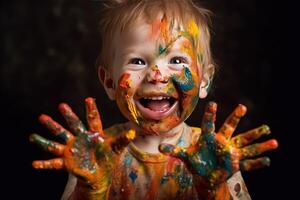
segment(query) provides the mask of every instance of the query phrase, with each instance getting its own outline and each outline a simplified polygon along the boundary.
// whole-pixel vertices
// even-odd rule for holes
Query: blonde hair
[[[141,16],[147,20],[154,20],[160,12],[168,19],[174,20],[186,27],[192,18],[198,27],[200,32],[196,42],[201,49],[201,58],[197,58],[204,68],[204,72],[207,67],[213,63],[210,46],[210,34],[209,30],[210,18],[210,12],[196,4],[193,0],[102,0],[103,4],[103,7],[100,11],[100,21],[99,25],[102,47],[96,64],[104,67],[111,66],[111,62],[114,56],[114,52],[113,41],[116,34],[120,34],[129,29],[132,24],[138,20]]]

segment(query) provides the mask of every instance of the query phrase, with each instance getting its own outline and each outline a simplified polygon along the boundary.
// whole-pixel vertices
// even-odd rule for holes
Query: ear
[[[104,66],[99,66],[98,69],[98,77],[108,96],[110,100],[115,100],[115,85],[113,81],[112,77],[108,70],[103,67]]]
[[[199,94],[199,98],[203,99],[204,98],[206,97],[210,89],[210,87],[212,83],[213,77],[215,70],[215,66],[211,64],[209,64],[204,71],[202,78],[201,84],[200,85]]]

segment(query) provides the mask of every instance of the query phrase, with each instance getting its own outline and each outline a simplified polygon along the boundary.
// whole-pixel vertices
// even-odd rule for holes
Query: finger
[[[187,154],[186,149],[178,146],[176,146],[169,144],[167,144],[163,143],[159,145],[159,151],[164,154],[170,156],[178,158],[182,160],[186,160],[184,159],[188,158],[188,152]]]
[[[84,125],[81,121],[68,105],[65,103],[61,103],[59,106],[59,111],[60,111],[67,122],[72,132],[77,135],[80,134],[86,133],[87,131]]]
[[[278,146],[278,142],[274,139],[273,139],[266,141],[266,142],[254,144],[240,149],[240,155],[241,155],[240,159],[242,160],[246,158],[249,158],[254,157],[263,153],[267,151],[269,151],[277,148]]]
[[[114,151],[114,152],[118,153],[122,152],[123,149],[135,138],[136,134],[135,130],[133,129],[131,129],[127,131],[121,134],[122,135],[118,137],[114,140],[110,142],[111,146]]]
[[[202,132],[203,134],[210,133],[214,133],[215,129],[215,127],[214,123],[216,118],[217,104],[214,102],[209,102],[206,107],[205,110],[202,122]]]
[[[235,146],[236,147],[242,147],[249,144],[255,140],[259,138],[264,135],[269,135],[271,132],[269,126],[265,125],[263,125],[259,127],[246,132],[238,135],[232,138],[231,141]]]
[[[225,121],[221,128],[219,129],[219,133],[221,133],[228,139],[231,137],[237,126],[240,120],[240,118],[246,114],[247,109],[244,105],[240,104],[236,107],[236,108],[229,116]]]
[[[30,142],[32,142],[36,144],[42,149],[48,152],[50,152],[58,156],[59,156],[63,155],[65,147],[65,146],[53,141],[48,140],[37,134],[34,134],[30,135]]]
[[[62,139],[63,139],[64,142],[67,142],[74,138],[74,136],[68,131],[50,117],[48,115],[42,114],[39,118],[40,123],[42,124],[55,135]]]
[[[253,159],[249,159],[241,161],[240,162],[240,169],[243,171],[248,171],[261,168],[265,167],[270,166],[270,159],[267,157],[260,157],[262,158]]]
[[[85,100],[87,115],[87,119],[89,127],[89,131],[92,132],[98,132],[102,137],[103,135],[102,124],[100,116],[94,99],[90,97],[88,98],[85,99]]]
[[[55,158],[57,159],[45,160],[41,160],[33,161],[32,166],[36,169],[63,169],[64,167],[64,163],[62,158]]]

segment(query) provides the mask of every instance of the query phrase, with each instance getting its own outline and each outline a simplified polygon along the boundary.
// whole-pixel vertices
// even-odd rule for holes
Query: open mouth
[[[144,118],[155,120],[160,120],[167,117],[168,116],[174,112],[178,106],[178,101],[176,98],[169,96],[146,96],[140,98],[136,100],[136,103],[137,107]]]

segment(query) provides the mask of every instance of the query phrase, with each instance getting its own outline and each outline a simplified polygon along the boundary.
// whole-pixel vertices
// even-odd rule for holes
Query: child
[[[140,0],[106,1],[102,14],[101,28],[102,48],[99,59],[99,78],[110,99],[115,100],[122,113],[129,121],[124,124],[119,124],[107,129],[103,130],[99,114],[94,99],[87,97],[86,102],[88,129],[82,123],[67,104],[60,104],[59,109],[68,123],[70,130],[65,129],[47,115],[41,115],[40,120],[48,129],[63,140],[64,144],[47,140],[36,134],[32,135],[30,139],[46,150],[55,154],[59,157],[46,161],[34,161],[33,166],[38,169],[66,169],[71,175],[62,199],[226,199],[251,199],[241,176],[240,170],[246,171],[270,165],[269,157],[250,159],[266,151],[277,148],[277,140],[271,140],[258,144],[248,145],[254,140],[271,132],[265,125],[234,137],[231,137],[240,119],[246,112],[246,107],[240,104],[227,119],[221,128],[216,133],[214,125],[217,107],[216,103],[211,102],[207,105],[202,121],[201,128],[191,127],[184,122],[194,110],[199,98],[206,98],[215,71],[210,51],[210,37],[207,22],[208,11],[198,6],[191,0]]]

